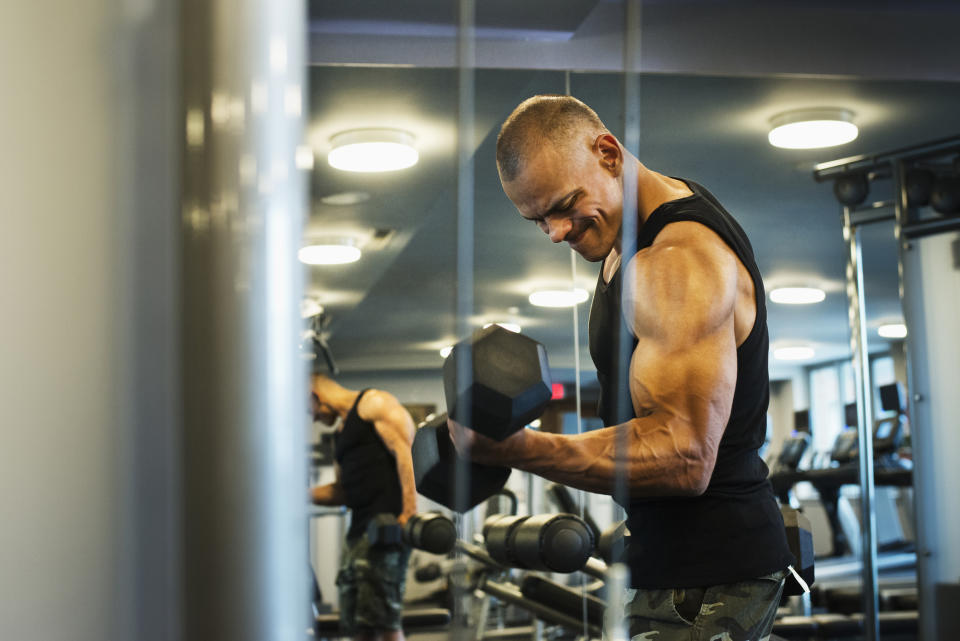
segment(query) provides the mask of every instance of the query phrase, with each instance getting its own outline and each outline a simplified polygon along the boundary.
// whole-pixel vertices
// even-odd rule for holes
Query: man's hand
[[[496,441],[458,423],[448,417],[447,422],[449,435],[458,453],[477,463],[489,465],[504,465],[509,466],[510,454],[515,454],[523,451],[526,429],[519,430],[502,441]]]

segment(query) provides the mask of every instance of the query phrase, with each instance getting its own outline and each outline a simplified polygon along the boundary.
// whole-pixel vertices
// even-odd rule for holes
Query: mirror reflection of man
[[[411,417],[394,396],[381,390],[369,389],[356,391],[345,388],[326,376],[316,374],[311,377],[311,409],[315,419],[335,427],[334,438],[335,481],[310,488],[310,498],[314,504],[331,506],[346,505],[350,510],[350,524],[337,581],[340,600],[341,630],[361,641],[404,641],[401,620],[406,573],[410,550],[406,545],[383,547],[370,545],[366,537],[367,523],[378,513],[393,513],[402,525],[416,512],[416,494],[411,449],[415,428]]]

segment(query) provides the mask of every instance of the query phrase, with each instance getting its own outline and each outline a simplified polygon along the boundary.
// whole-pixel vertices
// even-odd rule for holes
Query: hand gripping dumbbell
[[[382,546],[399,545],[403,543],[422,550],[436,554],[447,554],[454,548],[456,540],[456,532],[454,524],[449,518],[438,512],[427,512],[414,515],[401,527],[392,513],[383,513],[375,515],[369,522],[367,528],[367,540],[371,546]]]
[[[444,392],[449,415],[457,422],[495,440],[501,441],[519,430],[542,413],[551,397],[551,386],[546,351],[543,345],[524,335],[507,330],[497,325],[491,325],[455,345],[444,363]],[[477,464],[461,459],[450,441],[445,414],[420,426],[413,442],[412,452],[417,490],[422,495],[455,511],[467,511],[494,494],[506,483],[510,473],[510,468]],[[456,490],[455,481],[458,464],[469,468],[470,486]]]
[[[562,514],[522,516],[493,515],[487,518],[483,527],[483,534],[486,550],[493,559],[506,566],[536,570],[568,573],[581,569],[589,558],[594,548],[593,534],[588,525],[580,518],[572,514]]]

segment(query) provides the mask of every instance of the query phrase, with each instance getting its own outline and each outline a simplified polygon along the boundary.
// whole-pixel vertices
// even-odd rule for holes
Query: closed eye
[[[553,215],[566,213],[570,211],[579,199],[582,194],[582,190],[578,190],[570,195],[567,200],[556,204],[552,207],[544,215],[529,219],[537,225],[541,230],[546,231],[548,230],[547,218]]]

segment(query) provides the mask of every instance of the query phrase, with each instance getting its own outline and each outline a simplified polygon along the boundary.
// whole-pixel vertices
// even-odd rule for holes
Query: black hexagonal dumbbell
[[[451,416],[458,422],[496,440],[502,440],[519,430],[542,413],[551,397],[551,387],[546,352],[541,344],[521,334],[512,332],[497,325],[491,325],[455,345],[444,363],[444,387],[446,403]],[[418,493],[455,511],[467,511],[494,494],[505,484],[511,472],[508,468],[480,465],[463,461],[452,447],[446,425],[446,415],[442,415],[418,428],[413,445],[414,469]],[[461,487],[456,483],[457,469],[464,465],[469,471],[469,487]]]
[[[542,414],[551,396],[551,386],[546,351],[542,344],[522,334],[509,331],[496,324],[474,333],[470,338],[456,344],[444,364],[444,389],[448,412],[457,422],[495,440],[503,440]]]
[[[788,506],[781,506],[781,512],[785,526],[788,544],[796,562],[792,566],[794,570],[787,578],[784,588],[784,594],[788,596],[800,595],[809,589],[813,584],[815,579],[815,570],[814,551],[812,530],[810,522],[804,514]]]
[[[511,473],[510,468],[478,464],[464,459],[458,455],[449,437],[446,414],[444,413],[419,426],[412,446],[412,454],[416,487],[420,494],[451,509],[457,509],[458,501],[463,500],[465,511],[477,505],[498,492],[505,484]],[[465,473],[470,482],[458,494],[453,489],[459,466],[465,467]]]
[[[403,526],[399,525],[395,516],[390,513],[376,514],[369,522],[367,528],[367,540],[371,546],[389,546],[403,543],[425,551],[437,554],[447,554],[454,548],[456,540],[456,532],[454,524],[449,518],[438,512],[428,512],[413,515]]]

